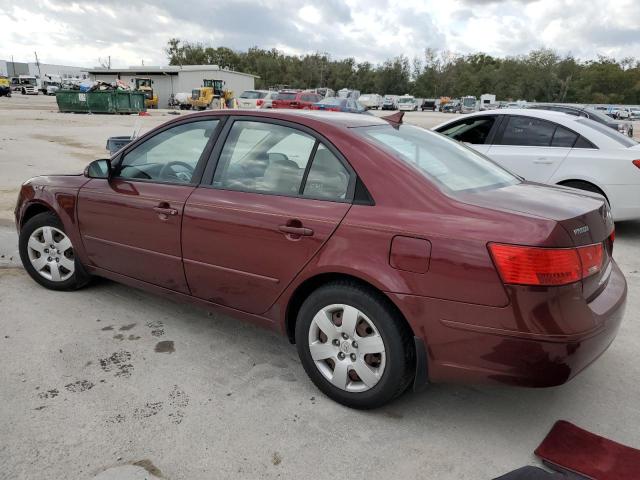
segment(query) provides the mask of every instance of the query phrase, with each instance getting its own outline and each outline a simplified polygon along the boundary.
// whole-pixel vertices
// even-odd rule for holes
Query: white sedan
[[[606,126],[585,118],[552,111],[525,109],[502,110],[476,112],[436,126],[434,130],[466,144],[489,157],[502,166],[530,181],[568,186],[602,194],[610,203],[613,215],[616,220],[640,219],[640,144]]]

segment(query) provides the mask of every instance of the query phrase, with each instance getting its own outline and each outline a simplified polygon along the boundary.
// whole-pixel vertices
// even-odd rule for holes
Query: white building
[[[134,87],[134,78],[150,78],[153,82],[153,89],[158,98],[158,108],[167,108],[171,94],[190,92],[202,85],[204,79],[221,80],[225,81],[225,89],[232,90],[237,97],[245,90],[255,89],[255,75],[223,69],[215,65],[189,65],[187,66],[167,66],[163,67],[145,66],[132,67],[120,69],[116,68],[107,69],[99,68],[88,70],[91,80],[110,82],[118,79]]]

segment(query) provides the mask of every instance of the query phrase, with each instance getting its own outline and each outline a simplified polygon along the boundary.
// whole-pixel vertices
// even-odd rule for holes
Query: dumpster
[[[144,103],[145,96],[142,92],[123,91],[119,90],[103,91],[81,92],[77,90],[59,90],[56,94],[56,99],[60,112],[93,113],[138,113],[146,110]]]

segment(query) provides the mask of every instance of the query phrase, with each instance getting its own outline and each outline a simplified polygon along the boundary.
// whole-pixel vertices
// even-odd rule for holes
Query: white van
[[[397,99],[397,106],[398,110],[403,111],[417,111],[418,107],[418,101],[412,96],[407,94],[402,96]]]

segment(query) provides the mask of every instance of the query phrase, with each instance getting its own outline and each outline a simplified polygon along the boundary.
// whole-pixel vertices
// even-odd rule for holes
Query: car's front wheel
[[[24,268],[35,281],[47,288],[55,290],[75,290],[85,285],[89,280],[89,276],[75,255],[73,244],[65,232],[62,223],[56,215],[48,211],[34,216],[25,223],[20,232],[19,243],[19,252]]]
[[[415,357],[411,333],[391,304],[373,290],[351,281],[338,281],[323,286],[316,290],[305,300],[300,309],[296,325],[296,342],[299,355],[306,372],[317,387],[333,400],[353,408],[367,409],[379,407],[392,400],[406,390],[413,377]]]

